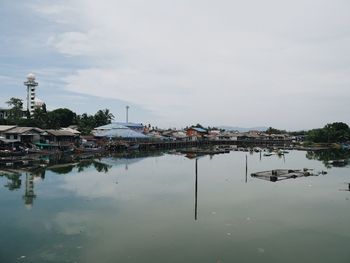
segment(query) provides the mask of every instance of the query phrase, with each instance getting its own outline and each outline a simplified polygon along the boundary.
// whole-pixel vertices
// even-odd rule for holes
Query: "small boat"
[[[263,156],[272,156],[274,154],[270,153],[264,153]]]

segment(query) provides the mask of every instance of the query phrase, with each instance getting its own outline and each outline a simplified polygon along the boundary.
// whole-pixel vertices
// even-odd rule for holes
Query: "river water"
[[[300,151],[292,151],[284,157],[273,156],[265,157],[258,153],[234,152],[227,154],[199,157],[197,161],[178,154],[159,154],[155,156],[127,158],[106,157],[67,166],[60,166],[33,174],[23,173],[19,176],[0,176],[0,262],[97,262],[214,262],[350,262],[350,193],[345,182],[350,182],[350,167],[332,167],[319,160],[323,157]],[[249,173],[279,168],[300,169],[305,167],[312,168],[316,171],[326,170],[329,174],[272,182],[251,177]],[[246,177],[246,155],[248,162],[248,173]]]

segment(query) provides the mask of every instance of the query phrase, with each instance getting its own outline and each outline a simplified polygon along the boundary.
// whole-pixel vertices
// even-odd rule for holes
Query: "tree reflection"
[[[48,167],[48,171],[49,170],[55,173],[60,174],[67,174],[71,172],[72,172],[72,171],[75,166],[74,164],[69,164],[65,165],[58,165],[50,167]]]
[[[312,151],[308,151],[306,154],[306,158],[312,160],[317,160],[322,162],[325,166],[325,167],[330,168],[334,166],[346,166],[350,157],[350,152],[349,150],[339,149],[330,149],[332,150]],[[336,162],[332,164],[331,160],[332,161],[336,161],[334,160],[343,160],[345,161],[341,164]]]
[[[21,174],[19,173],[10,173],[8,174],[1,174],[3,175],[0,175],[5,177],[9,180],[5,185],[5,187],[9,189],[11,191],[16,190],[21,188],[21,182],[22,184],[21,178]]]

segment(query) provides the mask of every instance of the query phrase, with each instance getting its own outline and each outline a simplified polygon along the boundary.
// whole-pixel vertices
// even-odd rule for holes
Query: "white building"
[[[27,75],[27,81],[23,83],[27,88],[27,110],[30,114],[31,115],[34,113],[36,101],[35,103],[35,90],[38,85],[38,82],[35,81],[35,75],[32,73],[31,73]]]

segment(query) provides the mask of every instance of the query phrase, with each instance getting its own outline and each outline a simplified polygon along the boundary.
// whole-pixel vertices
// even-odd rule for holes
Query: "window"
[[[18,139],[18,135],[14,135],[14,139],[17,140]]]
[[[10,140],[8,139],[10,139],[10,135],[8,134],[6,134],[6,139]]]

